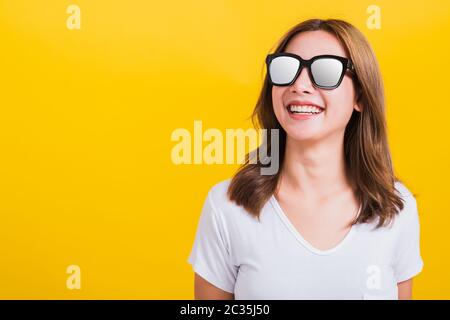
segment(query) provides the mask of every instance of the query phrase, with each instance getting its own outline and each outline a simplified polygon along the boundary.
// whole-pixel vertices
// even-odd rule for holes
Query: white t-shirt
[[[260,214],[260,221],[249,214],[242,206],[238,206],[227,198],[226,192],[231,179],[227,179],[216,184],[209,191],[203,206],[199,220],[193,246],[187,261],[192,265],[195,272],[220,289],[234,294],[236,300],[245,299],[398,299],[397,283],[408,279],[418,274],[423,267],[419,244],[419,223],[416,199],[400,181],[394,184],[404,200],[404,208],[396,217],[392,225],[374,229],[376,222],[354,225],[339,244],[328,250],[318,250],[302,237],[284,213],[274,195],[265,205]]]

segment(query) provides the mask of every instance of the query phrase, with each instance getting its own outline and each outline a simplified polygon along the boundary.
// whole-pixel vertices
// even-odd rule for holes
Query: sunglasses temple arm
[[[351,60],[348,60],[347,67],[350,71],[354,72],[355,70],[353,63],[352,64]]]

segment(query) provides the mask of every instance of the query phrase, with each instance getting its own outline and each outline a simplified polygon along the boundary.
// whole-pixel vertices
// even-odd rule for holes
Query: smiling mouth
[[[319,114],[323,112],[324,108],[312,105],[304,105],[300,106],[296,105],[290,105],[286,107],[289,113],[294,114],[308,114],[310,115],[315,114]]]

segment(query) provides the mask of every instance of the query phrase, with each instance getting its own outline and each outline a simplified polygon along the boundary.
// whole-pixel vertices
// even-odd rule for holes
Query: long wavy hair
[[[384,225],[391,223],[395,215],[403,209],[403,200],[395,188],[395,181],[401,181],[394,175],[387,137],[385,115],[385,103],[383,83],[377,60],[370,45],[362,33],[350,23],[337,19],[310,19],[297,24],[286,33],[277,44],[275,53],[283,52],[292,38],[302,32],[321,30],[331,33],[342,43],[354,65],[354,73],[352,78],[357,98],[361,105],[361,112],[354,111],[346,127],[344,137],[344,148],[346,173],[354,184],[356,196],[361,205],[358,215],[350,224],[367,223],[378,218],[377,228]],[[230,182],[227,192],[229,199],[242,206],[251,214],[258,217],[263,206],[276,191],[279,181],[281,170],[272,175],[261,175],[261,168],[270,165],[259,161],[250,161],[254,151],[246,154],[244,162],[233,177]],[[272,87],[266,74],[258,100],[251,116],[253,125],[269,132],[273,129],[279,129],[279,167],[283,165],[286,140],[286,133],[275,116],[272,103]],[[271,139],[267,138],[264,143],[268,155],[271,151]],[[256,150],[261,149],[261,144]]]

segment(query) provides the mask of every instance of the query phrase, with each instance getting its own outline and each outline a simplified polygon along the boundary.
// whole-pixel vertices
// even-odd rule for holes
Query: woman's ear
[[[358,89],[357,94],[356,101],[354,106],[355,107],[353,108],[359,112],[361,112],[362,108],[361,93],[360,89],[359,91]]]

